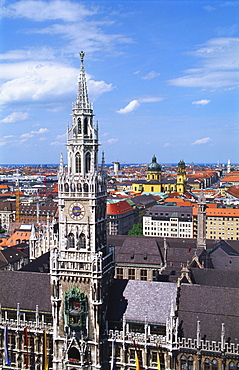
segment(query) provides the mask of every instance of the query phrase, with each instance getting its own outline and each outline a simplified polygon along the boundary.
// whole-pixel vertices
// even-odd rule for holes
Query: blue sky
[[[71,104],[76,98],[79,67],[79,51],[85,51],[85,69],[87,74],[89,95],[94,106],[95,120],[99,121],[101,150],[105,152],[106,164],[114,161],[140,163],[149,163],[154,153],[159,163],[174,163],[182,159],[186,162],[205,163],[225,162],[239,163],[239,113],[239,72],[239,1],[168,0],[78,1],[54,0],[50,1],[32,0],[8,1],[2,1],[1,15],[0,94],[0,163],[58,163],[61,151],[65,160],[66,125],[71,123]]]

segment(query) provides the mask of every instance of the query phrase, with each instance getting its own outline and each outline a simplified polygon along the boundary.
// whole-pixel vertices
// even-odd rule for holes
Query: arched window
[[[218,370],[218,361],[215,359],[212,360],[212,365],[211,369],[214,370]]]
[[[190,356],[188,358],[188,370],[193,370],[193,358],[194,357]]]
[[[84,192],[87,193],[88,193],[89,189],[89,187],[87,183],[84,183]]]
[[[82,132],[81,124],[81,120],[82,119],[78,118],[78,134],[81,134]]]
[[[180,359],[180,370],[186,370],[187,368],[187,357],[184,355],[182,355]]]
[[[78,182],[77,187],[78,192],[81,192],[82,191],[82,187],[80,183],[79,184]]]
[[[84,135],[86,135],[87,137],[88,133],[88,121],[86,117],[84,120]]]
[[[69,192],[69,186],[67,182],[64,186],[65,190],[65,192]]]
[[[68,352],[68,358],[70,363],[79,363],[80,361],[80,354],[77,348],[75,347],[71,347]]]
[[[75,240],[74,235],[73,233],[69,233],[67,240],[68,242],[68,248],[74,248],[75,246]]]
[[[77,153],[75,157],[75,171],[76,173],[80,173],[81,171],[81,157],[79,153]]]
[[[90,172],[90,165],[91,157],[90,153],[87,153],[85,157],[85,169],[86,173]]]
[[[210,370],[210,361],[207,357],[204,362],[204,370]]]
[[[236,369],[235,364],[235,362],[234,361],[230,361],[229,364],[228,368],[230,369],[228,370],[235,370]]]
[[[86,238],[84,233],[81,233],[78,241],[78,247],[81,248],[86,248]]]

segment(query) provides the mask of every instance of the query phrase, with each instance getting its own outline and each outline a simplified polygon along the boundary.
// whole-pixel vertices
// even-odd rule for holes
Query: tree
[[[134,224],[131,230],[128,231],[128,235],[143,235],[143,225],[140,223],[136,223],[138,224]]]

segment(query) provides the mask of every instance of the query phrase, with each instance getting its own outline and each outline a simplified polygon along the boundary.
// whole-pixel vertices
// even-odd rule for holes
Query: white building
[[[150,208],[143,218],[143,235],[146,236],[171,237],[184,238],[193,238],[193,226],[192,207],[187,206],[183,207],[175,206],[165,206],[157,205]]]

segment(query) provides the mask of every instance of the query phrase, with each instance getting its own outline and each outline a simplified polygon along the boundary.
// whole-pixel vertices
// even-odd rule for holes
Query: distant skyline
[[[61,151],[66,164],[66,126],[71,124],[71,106],[76,97],[80,62],[79,53],[82,49],[85,53],[85,68],[88,80],[88,93],[94,107],[95,121],[99,122],[100,155],[104,150],[106,163],[114,161],[134,163],[150,163],[155,154],[159,163],[176,163],[182,159],[187,163],[227,163],[228,159],[233,163],[239,163],[239,71],[239,1],[170,0],[76,1],[54,0],[50,1],[32,0],[9,1],[2,1],[1,18],[0,119],[0,164],[45,163],[59,163]]]

